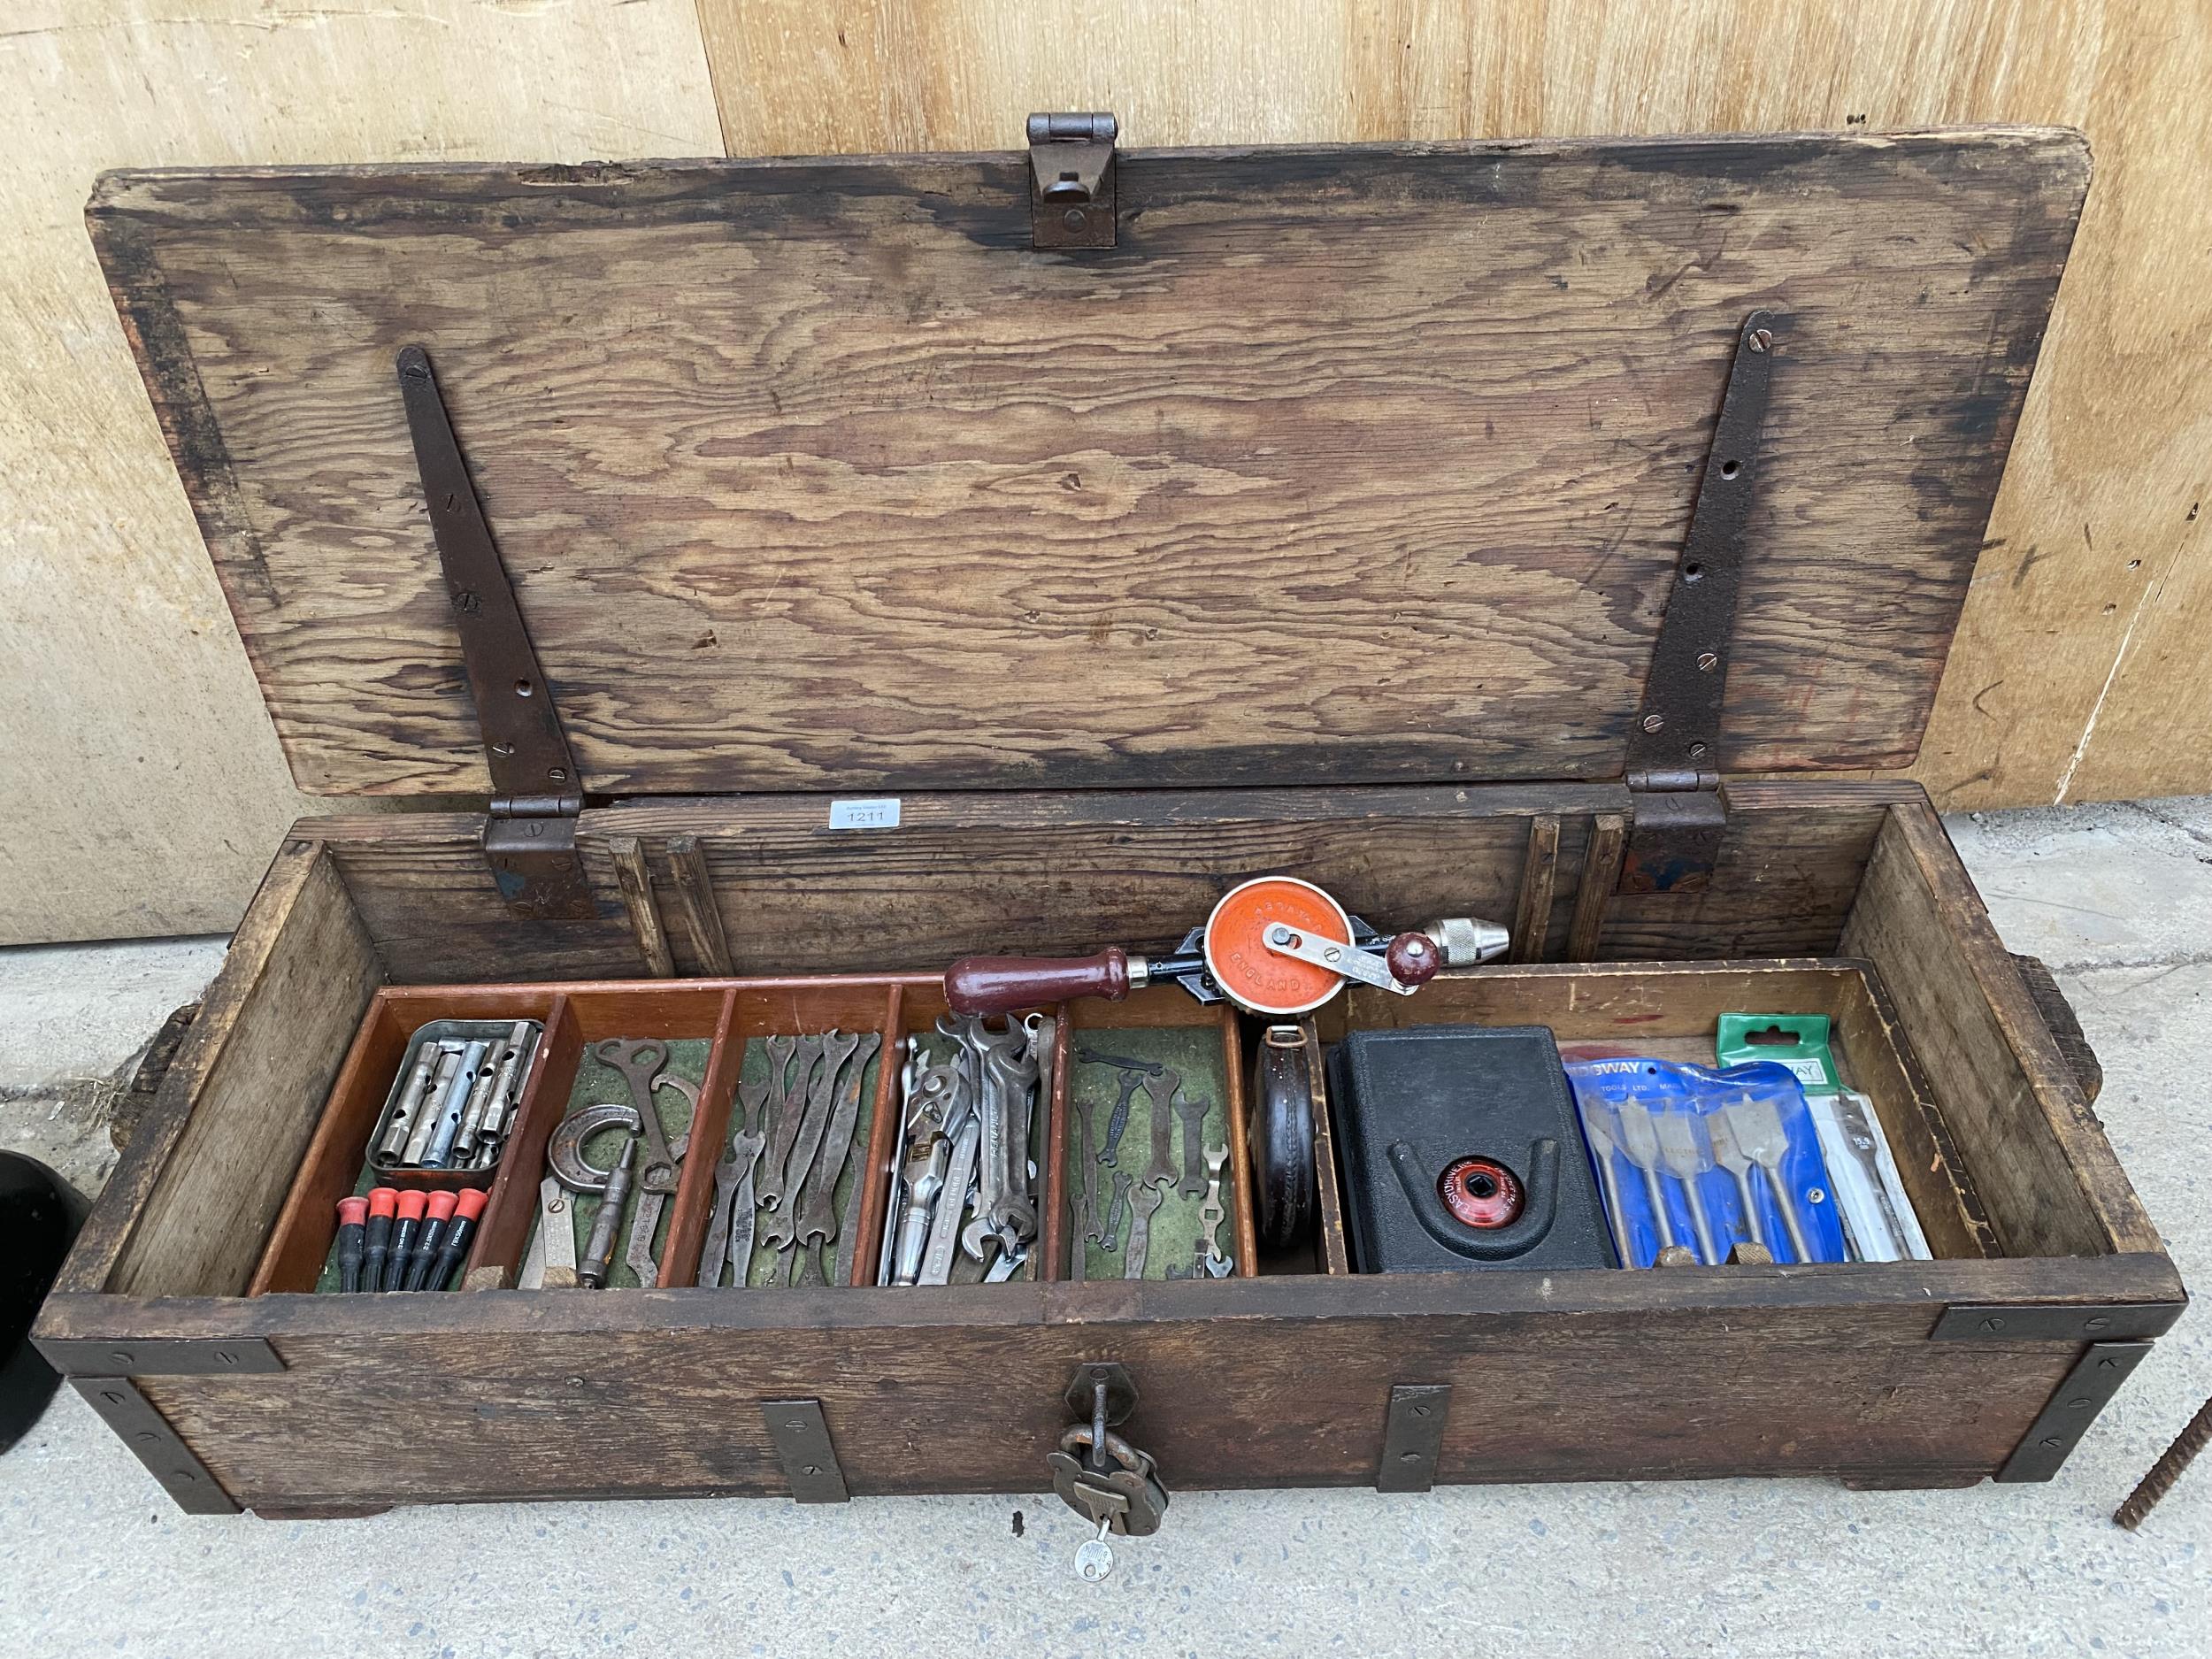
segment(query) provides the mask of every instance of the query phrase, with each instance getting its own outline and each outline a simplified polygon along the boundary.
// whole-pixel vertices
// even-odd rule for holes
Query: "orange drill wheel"
[[[1225,996],[1249,1012],[1277,1017],[1298,1016],[1322,1005],[1343,986],[1344,975],[1329,968],[1270,950],[1263,941],[1271,925],[1285,925],[1308,939],[1352,949],[1353,929],[1348,915],[1329,895],[1311,884],[1293,878],[1270,877],[1249,880],[1232,889],[1219,900],[1204,927],[1203,952],[1207,967]]]

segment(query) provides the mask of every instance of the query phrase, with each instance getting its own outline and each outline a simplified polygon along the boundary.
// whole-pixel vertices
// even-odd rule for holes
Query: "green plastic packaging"
[[[1781,1015],[1725,1012],[1719,1017],[1716,1045],[1717,1061],[1723,1067],[1756,1062],[1778,1063],[1792,1070],[1807,1094],[1838,1093],[1842,1086],[1829,1047],[1830,1018],[1824,1015]]]

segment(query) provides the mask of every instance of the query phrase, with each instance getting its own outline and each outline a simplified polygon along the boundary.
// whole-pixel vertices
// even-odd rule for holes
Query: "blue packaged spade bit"
[[[1702,1263],[1722,1263],[1739,1242],[1763,1244],[1777,1263],[1846,1260],[1841,1225],[1814,1123],[1797,1077],[1783,1064],[1763,1061],[1718,1070],[1647,1057],[1622,1057],[1572,1062],[1564,1066],[1623,1263],[1649,1268],[1665,1247],[1680,1244]]]

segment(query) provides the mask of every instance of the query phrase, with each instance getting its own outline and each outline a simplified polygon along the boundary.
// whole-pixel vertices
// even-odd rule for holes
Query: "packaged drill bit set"
[[[1621,1263],[1632,1266],[1768,1258],[1781,1263],[1847,1260],[1838,1208],[1811,1113],[1797,1078],[1786,1066],[1763,1062],[1717,1070],[1646,1056],[1570,1061],[1565,1069]]]
[[[1724,1013],[1718,1022],[1715,1052],[1722,1066],[1764,1061],[1786,1066],[1800,1081],[1824,1158],[1843,1224],[1848,1260],[1876,1262],[1932,1258],[1928,1242],[1905,1189],[1891,1148],[1869,1096],[1843,1086],[1831,1048],[1829,1016]]]
[[[1034,1013],[993,1021],[979,1016],[944,1015],[931,1033],[910,1035],[901,1079],[899,1130],[890,1169],[887,1217],[874,1280],[879,1285],[939,1285],[1036,1279],[1036,1246],[1042,1210],[1039,1175],[1059,1023],[1050,1016]]]

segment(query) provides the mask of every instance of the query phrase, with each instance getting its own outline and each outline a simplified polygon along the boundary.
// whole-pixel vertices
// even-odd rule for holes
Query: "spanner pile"
[[[696,1282],[719,1288],[727,1271],[732,1287],[744,1288],[758,1248],[776,1251],[764,1282],[815,1286],[849,1284],[853,1227],[845,1225],[837,1205],[837,1184],[853,1148],[869,1066],[882,1043],[879,1033],[859,1035],[832,1031],[825,1035],[765,1038],[766,1075],[740,1081],[728,1146],[717,1164],[715,1195]]]
[[[1164,1278],[1225,1277],[1234,1265],[1217,1237],[1227,1215],[1221,1186],[1228,1155],[1225,1143],[1205,1144],[1204,1126],[1211,1104],[1204,1096],[1186,1096],[1181,1073],[1165,1064],[1086,1049],[1078,1049],[1079,1065],[1109,1068],[1118,1073],[1118,1094],[1102,1129],[1097,1118],[1102,1100],[1071,1097],[1069,1201],[1073,1236],[1070,1252],[1070,1279],[1078,1282],[1087,1277],[1087,1244],[1122,1256],[1124,1279],[1147,1278],[1153,1222],[1172,1189],[1181,1200],[1199,1199],[1197,1234],[1190,1263],[1170,1263]],[[1150,1156],[1134,1178],[1122,1165],[1122,1143],[1140,1088],[1148,1096]],[[1179,1121],[1182,1155],[1179,1174],[1171,1153]]]
[[[877,1283],[907,1286],[965,1282],[978,1271],[983,1282],[1002,1282],[1026,1268],[1038,1234],[1036,1131],[1041,1121],[1039,1102],[1052,1070],[1056,1020],[1035,1014],[994,1027],[985,1018],[945,1016],[934,1028],[952,1047],[941,1058],[928,1054],[919,1038],[910,1040],[902,1078],[901,1129]]]

